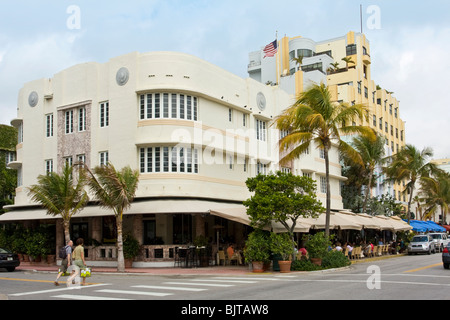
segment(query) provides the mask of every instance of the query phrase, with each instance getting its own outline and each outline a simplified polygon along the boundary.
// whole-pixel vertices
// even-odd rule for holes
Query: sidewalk
[[[216,266],[192,268],[170,267],[160,268],[156,267],[146,268],[128,268],[120,274],[134,274],[163,275],[216,275],[220,274],[243,275],[252,273],[248,265],[240,266],[230,265],[232,266]],[[20,266],[15,269],[21,271],[45,272],[52,273],[57,273],[59,268],[57,265],[50,265],[42,263],[37,263],[21,262]],[[92,273],[119,274],[117,268],[111,267],[91,267]],[[271,273],[274,271],[267,271],[267,273]]]

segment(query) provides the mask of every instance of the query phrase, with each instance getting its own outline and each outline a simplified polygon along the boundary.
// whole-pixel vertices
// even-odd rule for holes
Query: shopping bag
[[[82,278],[91,277],[91,272],[90,268],[85,268],[81,270],[81,275],[80,275]]]
[[[62,276],[69,276],[70,274],[67,270],[60,275]],[[61,268],[60,270],[59,268],[58,273],[62,272]]]

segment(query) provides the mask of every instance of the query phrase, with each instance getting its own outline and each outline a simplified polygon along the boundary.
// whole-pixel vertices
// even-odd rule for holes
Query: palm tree
[[[383,170],[386,175],[388,180],[399,183],[406,180],[408,181],[403,192],[409,193],[409,196],[407,208],[407,218],[409,224],[410,222],[410,209],[416,182],[422,177],[427,177],[434,173],[439,172],[435,164],[428,162],[428,159],[432,157],[433,153],[432,149],[427,147],[420,151],[412,145],[408,144],[397,153],[390,157],[391,162],[389,166],[383,168]]]
[[[282,112],[283,113],[274,120],[278,130],[285,130],[290,133],[280,141],[280,151],[287,151],[283,157],[281,162],[286,162],[300,157],[302,153],[308,149],[311,143],[314,143],[318,148],[322,148],[324,153],[326,177],[326,218],[325,235],[329,236],[329,228],[331,204],[331,198],[329,178],[329,151],[334,143],[336,143],[341,153],[345,154],[351,158],[356,162],[362,163],[361,157],[357,151],[353,149],[350,145],[341,139],[341,135],[358,134],[367,135],[375,139],[375,134],[373,130],[366,126],[346,125],[358,119],[362,119],[366,113],[366,107],[362,105],[350,105],[343,103],[334,103],[331,99],[331,95],[327,87],[323,83],[319,85],[313,85],[306,91],[301,93],[295,103]]]
[[[296,62],[296,65],[300,67],[301,66],[303,62],[303,58],[305,57],[301,56],[300,56],[296,58],[295,57],[290,60]]]
[[[372,138],[365,136],[358,136],[353,139],[353,146],[360,154],[364,163],[366,179],[368,180],[367,186],[365,190],[365,194],[362,208],[362,212],[366,212],[366,208],[367,202],[369,198],[369,192],[372,187],[372,181],[374,172],[376,167],[382,164],[385,160],[384,153],[385,138],[377,134],[375,142]]]
[[[76,182],[73,177],[73,167],[66,164],[61,175],[51,172],[45,175],[38,175],[38,184],[30,186],[28,190],[32,200],[41,204],[47,210],[47,214],[54,216],[61,216],[63,223],[65,239],[66,244],[70,239],[70,219],[87,205],[89,198],[87,193],[84,189],[86,182],[85,175],[80,174]]]
[[[446,214],[448,211],[450,204],[450,173],[443,172],[433,177],[422,177],[420,181],[421,183],[421,187],[420,194],[424,202],[425,208],[425,212],[424,218],[428,218],[436,213],[437,209],[440,207],[441,211],[442,221],[445,222],[446,220]]]
[[[351,57],[346,57],[342,58],[342,61],[346,62],[346,70],[350,69],[349,68],[349,63],[355,64],[355,63],[352,59]]]
[[[108,208],[113,210],[116,218],[117,236],[118,264],[118,271],[124,271],[125,269],[123,249],[123,231],[122,233],[123,212],[132,205],[131,204],[135,197],[139,179],[139,173],[137,170],[133,170],[128,166],[123,168],[118,172],[110,162],[107,165],[94,167],[93,172],[86,168],[90,174],[90,178],[88,182],[91,191],[99,202],[101,207]]]

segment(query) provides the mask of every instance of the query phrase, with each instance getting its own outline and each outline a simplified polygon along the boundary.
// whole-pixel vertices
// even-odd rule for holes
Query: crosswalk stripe
[[[23,292],[21,293],[10,294],[10,296],[21,296],[38,294],[55,292],[71,290],[79,290],[89,288],[94,288],[92,287],[111,285],[109,284],[94,284],[96,285],[82,286],[64,287],[62,288],[52,289],[36,291]]]
[[[253,281],[239,280],[233,280],[215,279],[195,279],[195,281],[208,282],[221,282],[238,283],[247,283],[245,284],[257,283],[257,281]]]
[[[189,282],[165,282],[165,284],[169,284],[186,285],[193,285],[202,286],[219,287],[231,287],[235,285],[231,284],[219,284],[207,283]]]
[[[166,296],[173,295],[172,293],[168,293],[152,292],[140,291],[120,290],[107,289],[103,289],[101,290],[96,290],[96,292],[105,293],[115,293],[127,295],[127,294],[134,295],[140,295],[159,296],[163,297]]]
[[[141,285],[140,285],[137,285],[132,287],[137,288],[156,289],[173,290],[188,291],[204,291],[208,289],[193,288],[181,287],[162,286]]]
[[[247,280],[251,281],[256,280],[262,280],[275,281],[280,279],[272,278],[267,278],[263,277],[259,278],[255,277],[216,277],[213,279],[218,279],[235,280]]]
[[[79,295],[61,294],[63,295],[52,296],[52,298],[70,299],[79,300],[129,300],[131,299],[121,298],[106,297],[96,296]]]

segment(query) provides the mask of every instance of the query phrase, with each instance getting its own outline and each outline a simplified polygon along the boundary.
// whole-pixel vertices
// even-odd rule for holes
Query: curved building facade
[[[50,172],[60,172],[66,162],[72,165],[82,162],[91,168],[110,162],[118,169],[128,165],[140,172],[140,181],[135,200],[124,216],[124,232],[133,234],[143,246],[139,261],[168,263],[173,260],[175,247],[192,241],[200,235],[219,245],[223,242],[244,243],[249,218],[242,214],[242,202],[251,196],[244,182],[250,177],[276,170],[287,170],[297,174],[317,173],[323,167],[318,150],[312,148],[310,152],[287,168],[279,167],[279,131],[271,127],[272,120],[294,102],[294,96],[276,86],[265,85],[253,79],[243,79],[203,60],[190,55],[172,52],[139,53],[135,52],[114,58],[105,63],[88,63],[77,65],[57,73],[50,79],[39,79],[25,84],[19,93],[17,118],[10,123],[18,129],[17,159],[8,165],[18,171],[18,186],[14,203],[0,221],[21,221],[29,224],[38,223],[54,224],[58,222],[29,198],[27,188],[36,183],[38,176]],[[113,213],[91,204],[71,220],[71,236],[97,240],[101,245],[87,247],[89,260],[115,263],[115,248],[106,244],[115,240]],[[338,190],[341,177],[336,153],[336,166],[331,188]],[[342,209],[342,199],[336,195],[332,200],[332,209]],[[57,224],[57,247],[63,244],[63,228]],[[318,187],[319,199],[325,201],[325,192]]]

